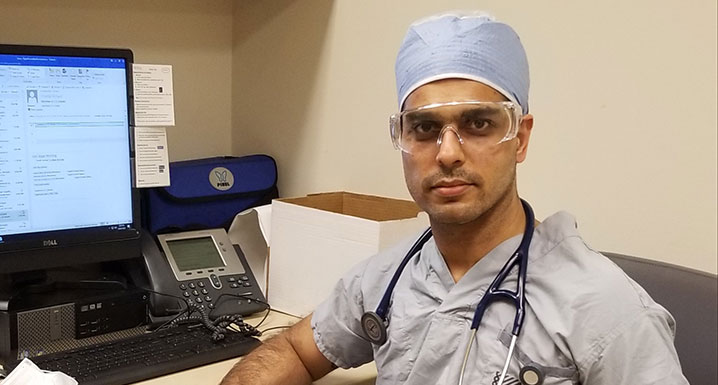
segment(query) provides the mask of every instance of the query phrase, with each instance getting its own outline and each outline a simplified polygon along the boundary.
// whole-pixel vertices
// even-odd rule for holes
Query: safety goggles
[[[444,139],[445,135],[450,131],[456,135],[459,142],[471,151],[480,151],[512,139],[516,137],[520,123],[522,115],[520,106],[512,102],[461,101],[431,104],[408,110],[390,116],[390,133],[394,147],[410,154],[423,153],[429,151],[436,152]]]

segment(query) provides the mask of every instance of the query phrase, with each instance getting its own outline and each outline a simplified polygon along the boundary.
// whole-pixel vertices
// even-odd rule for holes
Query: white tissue
[[[25,358],[0,384],[5,385],[75,385],[79,384],[76,380],[61,372],[52,372],[44,371],[37,367],[30,359]]]

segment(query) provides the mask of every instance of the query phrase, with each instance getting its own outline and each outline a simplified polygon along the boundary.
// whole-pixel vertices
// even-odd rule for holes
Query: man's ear
[[[518,144],[516,152],[516,162],[519,163],[523,162],[526,158],[528,149],[528,146],[534,122],[532,114],[527,114],[522,117],[519,129],[517,135],[518,140]]]

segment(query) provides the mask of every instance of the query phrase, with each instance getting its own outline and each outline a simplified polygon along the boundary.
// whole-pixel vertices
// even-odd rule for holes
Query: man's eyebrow
[[[493,112],[492,108],[488,106],[482,105],[475,105],[468,108],[466,109],[461,112],[461,118],[473,117],[477,114],[484,114],[488,113]]]
[[[406,119],[414,121],[419,120],[437,120],[441,119],[440,115],[435,112],[431,111],[412,111],[405,115]]]

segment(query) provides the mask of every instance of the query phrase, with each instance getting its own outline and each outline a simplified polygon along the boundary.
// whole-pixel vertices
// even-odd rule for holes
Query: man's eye
[[[488,133],[491,129],[493,125],[491,121],[486,119],[474,119],[467,122],[464,126],[467,131],[472,134],[478,135]]]
[[[440,124],[436,122],[430,121],[418,121],[412,123],[409,127],[409,133],[417,139],[427,139],[433,137],[437,135],[441,128]]]
[[[419,122],[414,125],[413,130],[417,132],[424,133],[430,132],[438,129],[438,124],[431,122],[423,121],[425,122]]]

